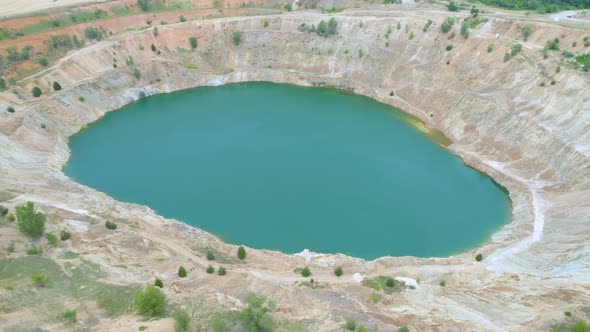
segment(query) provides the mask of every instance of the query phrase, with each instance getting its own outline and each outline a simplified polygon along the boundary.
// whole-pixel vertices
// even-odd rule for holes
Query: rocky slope
[[[521,22],[493,18],[471,30],[468,40],[461,36],[456,22],[454,40],[440,32],[440,25],[449,12],[407,9],[398,11],[360,10],[328,15],[302,11],[278,16],[225,18],[160,26],[157,38],[150,30],[121,34],[69,54],[54,66],[21,82],[23,87],[0,94],[0,109],[14,104],[16,113],[0,112],[0,196],[9,207],[33,200],[49,217],[48,230],[70,229],[74,235],[70,245],[46,254],[55,258],[66,249],[76,251],[109,272],[106,280],[121,284],[143,284],[158,276],[170,287],[165,289],[172,302],[179,303],[198,296],[216,308],[236,309],[249,289],[266,295],[278,303],[277,318],[305,320],[311,330],[336,330],[348,316],[385,331],[407,324],[414,330],[463,330],[516,331],[547,330],[568,311],[587,320],[590,290],[590,76],[565,64],[559,53],[552,53],[544,60],[541,50],[548,39],[561,38],[561,45],[570,45],[590,33],[546,23],[531,23],[534,32],[525,43],[520,35]],[[397,107],[423,120],[427,125],[441,131],[454,142],[449,148],[472,166],[487,173],[508,189],[513,203],[512,220],[479,249],[449,258],[386,257],[370,262],[339,255],[290,255],[250,249],[247,264],[231,263],[227,278],[213,278],[203,271],[209,263],[202,252],[210,246],[227,257],[234,257],[235,246],[225,244],[207,233],[160,217],[146,207],[118,202],[101,193],[73,182],[60,171],[69,158],[68,137],[103,115],[145,95],[149,95],[208,85],[260,80],[309,86],[329,86],[349,90]],[[372,291],[359,283],[355,272],[363,276],[392,275],[421,281],[415,289],[389,295],[379,303],[369,301]],[[326,37],[298,29],[334,17],[338,23],[338,34]],[[322,289],[296,285],[302,279],[291,271],[306,264],[312,269],[315,279],[324,283]],[[503,57],[518,40],[524,51],[505,63]],[[103,226],[104,219],[116,220],[120,226],[115,234],[107,233]],[[180,263],[194,270],[187,279],[179,279],[175,273]],[[333,276],[332,270],[342,264],[347,274],[340,279]],[[189,51],[188,37],[199,37],[197,50]],[[29,91],[39,85],[45,94],[33,99]],[[232,33],[241,32],[241,44],[232,44]],[[51,88],[56,80],[64,89],[54,93]],[[481,252],[486,258],[478,264],[472,257]],[[141,80],[133,76],[134,66],[141,70]],[[152,42],[162,54],[149,50]],[[423,32],[429,18],[435,23]],[[109,320],[96,325],[108,328]],[[125,65],[130,56],[135,65]],[[127,263],[125,270],[115,267]],[[495,50],[486,52],[491,43]],[[445,279],[447,287],[438,286]]]

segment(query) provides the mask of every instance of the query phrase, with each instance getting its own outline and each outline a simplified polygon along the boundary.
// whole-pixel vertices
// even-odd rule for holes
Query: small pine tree
[[[244,247],[242,246],[238,247],[237,256],[240,260],[244,260],[246,257],[246,252]]]
[[[390,288],[393,288],[395,285],[395,281],[392,277],[388,277],[390,278],[387,278],[386,282],[386,286]]]
[[[187,272],[185,268],[181,265],[178,271],[178,276],[182,278],[186,277],[187,276]]]
[[[189,42],[191,47],[191,49],[196,49],[198,45],[198,42],[197,37],[193,37],[195,36],[189,38]]]
[[[209,250],[207,253],[207,260],[213,261],[215,258],[213,251]]]
[[[113,222],[109,221],[106,221],[105,223],[105,227],[110,230],[116,230],[117,228],[117,224]]]
[[[478,261],[479,262],[483,260],[483,257],[481,253],[480,253],[478,254],[477,254],[475,258],[477,262]]]
[[[53,84],[53,89],[56,91],[58,91],[62,89],[61,85],[56,81],[54,81]]]
[[[70,239],[71,235],[67,230],[62,230],[60,233],[60,238],[62,241],[66,241],[66,240]]]
[[[207,273],[209,274],[213,274],[215,270],[213,266],[211,265],[209,265],[206,270]]]
[[[308,267],[304,267],[301,271],[301,275],[304,277],[308,277],[311,276],[311,272],[309,268]]]
[[[43,213],[35,211],[34,205],[31,201],[26,203],[28,204],[15,207],[18,222],[18,226],[21,231],[26,234],[33,237],[38,237],[43,233],[45,229],[44,225],[45,223],[46,217]]]
[[[222,276],[226,275],[227,272],[225,267],[219,267],[218,271],[218,275]]]
[[[338,277],[342,276],[343,272],[343,271],[342,267],[339,266],[335,268],[334,273],[337,277]]]
[[[32,90],[32,95],[36,98],[41,96],[42,92],[40,88],[38,87],[34,87]]]

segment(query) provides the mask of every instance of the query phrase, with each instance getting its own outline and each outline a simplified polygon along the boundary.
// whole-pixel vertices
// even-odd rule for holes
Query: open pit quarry
[[[63,268],[67,275],[76,266],[90,264],[103,273],[96,279],[107,285],[142,287],[160,277],[169,305],[184,305],[194,309],[205,331],[212,312],[240,310],[249,291],[264,295],[277,304],[272,316],[279,330],[288,330],[294,321],[308,331],[338,331],[349,318],[379,331],[395,331],[405,325],[412,331],[548,331],[565,320],[565,310],[584,321],[590,318],[590,75],[563,63],[559,52],[549,52],[545,59],[542,51],[548,39],[561,38],[560,45],[569,45],[590,35],[590,31],[546,20],[506,17],[493,12],[481,16],[489,20],[472,29],[467,40],[458,33],[461,24],[455,23],[456,36],[451,40],[439,27],[449,15],[458,21],[469,16],[468,12],[452,13],[441,7],[423,5],[386,7],[379,5],[328,14],[303,9],[280,14],[215,18],[159,25],[157,37],[151,29],[122,32],[70,52],[41,71],[26,77],[0,95],[0,203],[14,212],[14,207],[30,201],[47,216],[46,232],[58,233],[65,228],[72,238],[44,251],[42,256]],[[452,141],[448,148],[468,165],[487,174],[508,190],[512,204],[510,221],[477,249],[447,258],[384,257],[371,261],[347,256],[308,252],[292,255],[248,248],[246,261],[234,259],[237,248],[202,230],[160,216],[148,207],[116,201],[107,195],[73,181],[61,171],[70,156],[68,138],[105,115],[143,97],[185,89],[252,81],[265,81],[317,87],[333,87],[369,97],[402,110],[424,121],[423,131],[438,130]],[[173,318],[146,321],[132,312],[110,317],[94,300],[64,296],[58,301],[77,308],[79,325],[68,325],[55,318],[60,312],[46,312],[15,304],[25,295],[0,287],[0,302],[11,303],[12,310],[0,309],[0,329],[38,326],[47,330],[137,331],[143,325],[150,331],[173,330]],[[31,239],[20,233],[15,223],[0,220],[0,244],[16,243],[13,251],[0,253],[2,259],[25,257]],[[413,287],[385,294],[377,301],[371,301],[374,290],[362,284],[364,279],[389,275]],[[207,250],[214,250],[229,270],[225,277],[207,274]],[[337,21],[337,33],[326,37],[300,28],[333,18]],[[308,265],[316,283],[311,287],[294,270]],[[507,62],[504,57],[518,41],[523,50]],[[526,23],[532,27],[532,33],[525,42],[519,28]],[[179,278],[176,272],[181,264],[189,271],[188,278]],[[119,225],[114,232],[103,227],[107,219]],[[190,51],[189,37],[198,37],[198,48]],[[35,99],[29,91],[37,85],[44,93]],[[336,265],[346,271],[342,277],[333,276]],[[238,46],[231,40],[234,32],[242,34]],[[63,88],[56,92],[51,87],[56,80]],[[14,113],[3,112],[8,105],[16,108]],[[134,67],[142,71],[139,80],[134,75]],[[480,262],[473,259],[478,253],[484,256]],[[131,56],[134,65],[125,65]]]

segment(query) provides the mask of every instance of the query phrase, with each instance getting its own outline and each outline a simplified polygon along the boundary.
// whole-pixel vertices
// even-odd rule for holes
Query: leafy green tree
[[[244,247],[242,246],[238,247],[237,256],[240,260],[244,260],[246,257],[246,252]]]
[[[40,287],[45,287],[48,283],[49,279],[45,274],[41,273],[32,276],[32,282],[36,285]]]
[[[511,51],[511,55],[514,56],[515,56],[520,53],[522,49],[522,45],[519,43],[515,44],[514,44]]]
[[[141,72],[138,68],[134,68],[134,73],[133,71],[134,77],[138,80],[140,80],[141,76]]]
[[[468,25],[466,21],[463,21],[463,23],[460,31],[462,36],[466,39],[469,37],[469,30]]]
[[[46,218],[45,214],[35,211],[34,205],[32,202],[28,202],[24,205],[20,205],[15,208],[18,222],[18,226],[21,231],[26,234],[33,237],[38,237],[44,232],[45,228],[45,222]]]
[[[32,95],[36,98],[41,96],[42,92],[40,88],[38,87],[34,87],[32,90]]]
[[[275,310],[276,308],[274,303],[263,296],[260,296],[254,293],[249,293],[245,300],[247,307],[240,312],[240,325],[244,328],[252,332],[268,332],[273,331],[273,327],[274,325],[269,313]]]
[[[454,12],[458,12],[460,8],[459,7],[455,2],[456,1],[450,0],[448,5],[447,6],[448,10]]]
[[[473,6],[472,6],[471,10],[471,14],[473,18],[477,17],[479,14],[479,9],[477,7]]]
[[[166,304],[166,296],[160,289],[155,286],[150,284],[151,285],[147,285],[144,291],[140,291],[136,294],[135,301],[135,306],[138,312],[143,315],[151,317],[160,316],[165,312]]]
[[[322,19],[318,25],[317,30],[316,30],[318,35],[323,36],[327,36],[328,34],[328,27],[327,23],[323,20]]]
[[[187,272],[185,268],[181,265],[179,268],[178,272],[178,276],[182,278],[186,277],[187,276]]]
[[[179,308],[175,309],[172,315],[175,321],[175,332],[189,332],[190,330],[190,317],[188,313],[183,309]]]
[[[337,30],[337,26],[338,24],[335,18],[331,18],[328,22],[327,30],[327,34],[329,35],[333,35],[336,34]]]
[[[335,268],[334,273],[337,277],[338,277],[342,276],[343,272],[343,271],[342,267],[339,266]]]
[[[56,81],[54,81],[53,84],[53,89],[56,91],[58,91],[62,89],[61,85]]]
[[[150,5],[149,0],[137,0],[137,4],[141,9],[143,11],[149,11],[150,9]]]
[[[455,22],[454,18],[450,17],[447,17],[443,22],[441,25],[441,31],[444,33],[446,33],[450,31],[453,26]]]
[[[238,31],[234,32],[233,31],[232,38],[233,44],[237,46],[241,43],[241,32],[236,32]]]
[[[191,37],[190,36],[189,41],[190,45],[193,50],[197,48],[198,44],[198,42],[197,37],[193,37],[195,36]]]

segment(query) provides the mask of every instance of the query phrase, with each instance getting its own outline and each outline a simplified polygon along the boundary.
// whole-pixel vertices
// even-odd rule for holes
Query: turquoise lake
[[[230,243],[294,253],[305,249],[325,253],[342,253],[367,259],[388,255],[397,256],[441,257],[459,253],[480,245],[509,220],[509,197],[488,177],[464,165],[460,159],[403,120],[409,117],[400,111],[370,99],[336,90],[307,88],[269,83],[242,83],[216,87],[200,88],[146,98],[111,113],[70,139],[71,158],[64,170],[67,175],[81,183],[106,193],[118,200],[148,205],[163,216],[177,219],[215,234]]]

